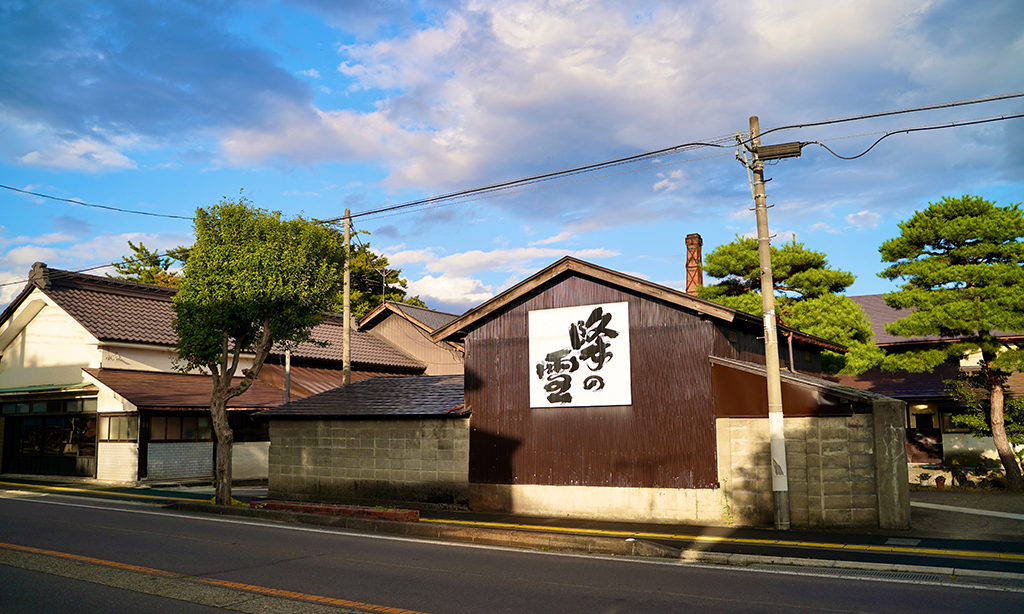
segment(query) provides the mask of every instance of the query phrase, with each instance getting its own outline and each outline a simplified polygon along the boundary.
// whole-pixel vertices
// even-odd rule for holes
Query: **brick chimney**
[[[694,233],[686,236],[685,241],[687,250],[686,265],[686,294],[696,295],[698,288],[703,285],[702,259],[702,237],[698,234]]]

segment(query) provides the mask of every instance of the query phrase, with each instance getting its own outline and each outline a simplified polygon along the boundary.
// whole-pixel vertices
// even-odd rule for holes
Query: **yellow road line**
[[[91,563],[108,567],[140,572],[147,574],[198,582],[222,587],[242,590],[262,594],[342,606],[387,614],[426,614],[417,611],[315,595],[210,578],[186,578],[172,572],[79,555],[0,542],[0,547],[13,550]]]
[[[152,575],[159,575],[167,577],[177,577],[177,574],[162,570],[138,566],[73,554],[47,550],[31,547],[4,543],[0,543],[0,548],[15,550],[37,554],[40,554],[73,560],[92,563],[122,569],[141,572]]]
[[[388,614],[424,614],[417,611],[346,600],[264,587],[222,580],[198,578],[195,580],[209,584],[258,593],[329,604],[361,609]]]
[[[731,543],[757,545],[771,545],[823,549],[918,554],[1013,560],[1024,561],[1024,554],[1005,553],[927,548],[915,548],[895,546],[808,542],[784,540],[720,537],[714,536],[622,531],[543,526],[439,519],[425,519],[421,518],[420,522],[480,527],[582,534],[616,537],[684,540],[713,543]]]
[[[99,490],[74,488],[70,487],[54,486],[0,482],[1,486],[9,486],[24,490],[33,489],[37,489],[47,491],[70,492],[85,493],[97,495],[128,497],[140,499],[173,500],[178,501],[201,502],[202,499],[183,497],[163,496],[116,492],[112,492]]]

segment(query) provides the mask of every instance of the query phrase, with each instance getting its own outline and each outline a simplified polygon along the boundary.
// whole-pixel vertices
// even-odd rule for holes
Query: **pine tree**
[[[854,374],[862,372],[881,362],[882,354],[873,340],[873,333],[862,309],[848,297],[838,294],[854,283],[855,276],[848,272],[830,268],[825,254],[808,249],[794,240],[779,247],[771,246],[772,269],[776,295],[776,309],[780,323],[845,346],[850,350],[846,355],[825,351],[822,356],[823,369],[832,373]],[[717,247],[706,257],[704,269],[710,276],[721,279],[719,283],[699,288],[699,296],[733,308],[760,316],[762,312],[760,269],[757,240],[738,236],[735,241]]]
[[[976,196],[966,195],[960,198],[945,197],[899,225],[902,234],[880,246],[883,261],[893,263],[879,275],[890,280],[904,280],[899,290],[885,295],[886,303],[893,308],[913,310],[907,316],[886,326],[887,333],[908,337],[934,335],[953,340],[944,345],[890,357],[887,362],[910,371],[930,371],[949,359],[971,359],[977,366],[981,382],[988,395],[989,426],[1011,490],[1022,489],[1021,469],[1015,458],[1004,427],[1005,387],[1010,373],[1024,366],[1024,350],[1004,341],[1000,333],[1024,333],[1024,217],[1019,204],[1002,207]]]

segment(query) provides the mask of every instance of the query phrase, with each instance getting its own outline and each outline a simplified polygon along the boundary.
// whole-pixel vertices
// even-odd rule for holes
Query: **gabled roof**
[[[848,297],[862,307],[870,323],[875,336],[876,343],[881,346],[890,346],[902,344],[913,344],[940,343],[953,340],[953,338],[930,335],[911,338],[893,335],[885,332],[885,325],[903,318],[910,314],[913,310],[899,310],[886,305],[883,294],[874,294],[872,295],[852,296]],[[1004,338],[1024,337],[1022,334],[997,332],[995,336]]]
[[[94,379],[141,409],[160,410],[205,410],[209,408],[213,389],[212,378],[208,375],[189,375],[176,373],[86,368],[85,372]],[[228,409],[263,409],[276,406],[283,401],[283,391],[256,380],[245,393],[227,401]],[[240,382],[242,378],[234,378],[233,385]]]
[[[427,332],[431,332],[448,324],[458,318],[458,316],[425,308],[392,301],[385,301],[363,316],[359,321],[360,327],[368,327],[391,314],[395,314],[422,328]]]
[[[33,265],[29,284],[0,317],[0,324],[6,321],[36,287],[100,341],[148,344],[170,348],[177,340],[173,328],[174,314],[172,301],[177,289],[47,268],[42,262]],[[423,372],[425,365],[382,339],[352,327],[352,364],[388,368],[412,372]],[[342,362],[343,342],[343,318],[333,314],[313,330],[315,340],[331,343],[325,348],[309,342],[301,344],[292,352],[292,358],[337,362]],[[279,348],[272,353],[284,353]]]
[[[260,412],[258,417],[280,418],[341,417],[359,418],[380,417],[463,417],[469,413],[464,404],[464,378],[460,375],[441,375],[437,376],[374,377]]]
[[[683,307],[723,322],[743,322],[760,326],[762,322],[758,317],[717,304],[669,287],[663,286],[567,256],[488,301],[434,332],[432,336],[434,340],[460,341],[474,324],[488,318],[516,300],[539,292],[542,285],[559,277],[575,274],[597,280],[613,286]],[[779,331],[792,334],[794,338],[830,350],[843,351],[847,348],[784,326],[778,326]]]

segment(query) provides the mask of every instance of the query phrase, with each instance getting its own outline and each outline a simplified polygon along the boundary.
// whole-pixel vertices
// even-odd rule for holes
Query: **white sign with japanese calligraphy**
[[[530,407],[575,407],[631,405],[631,385],[628,302],[532,311],[528,313],[530,376]]]

